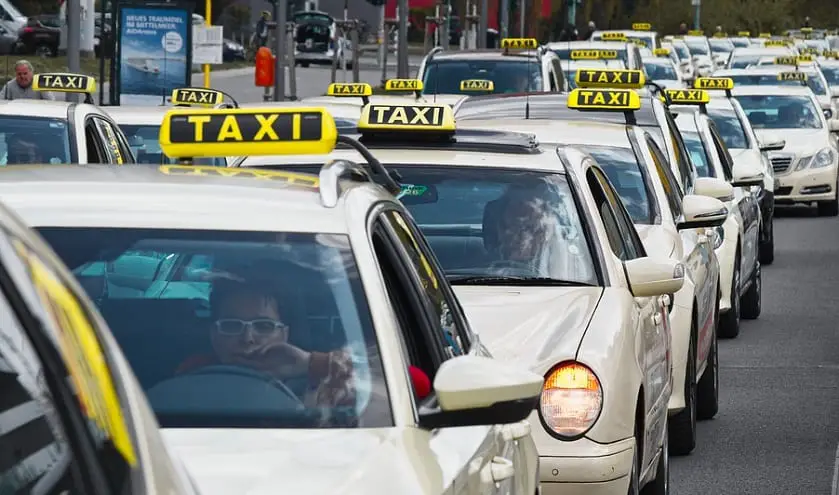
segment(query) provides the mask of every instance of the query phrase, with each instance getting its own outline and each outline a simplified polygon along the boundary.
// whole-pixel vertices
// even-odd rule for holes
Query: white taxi
[[[762,59],[786,56],[795,56],[796,53],[794,49],[786,45],[780,46],[762,47],[740,48],[735,48],[730,57],[726,69],[745,69],[751,66],[757,66]]]
[[[831,136],[831,132],[839,132],[839,120],[826,120],[812,91],[808,87],[774,86],[743,86],[734,88],[733,94],[746,113],[751,124],[759,138],[766,143],[783,143],[781,150],[771,152],[770,157],[778,184],[775,190],[775,204],[809,204],[816,203],[819,215],[832,216],[839,214],[839,196],[837,192],[837,169],[839,161],[836,138]]]
[[[98,306],[137,377],[160,424],[165,442],[182,460],[201,494],[319,493],[444,494],[466,487],[478,493],[531,495],[537,491],[537,455],[527,419],[538,403],[544,377],[491,358],[477,333],[473,333],[429,247],[404,207],[352,162],[330,162],[315,175],[188,165],[128,167],[19,167],[0,170],[0,196],[40,233],[69,267]],[[175,109],[166,115],[160,135],[164,151],[170,158],[232,156],[248,153],[328,153],[336,144],[337,128],[325,109]],[[241,141],[223,142],[223,125],[240,132]]]
[[[601,54],[614,52],[618,60],[622,61],[626,68],[633,69],[642,69],[642,64],[640,50],[639,46],[631,42],[624,36],[619,42],[611,41],[580,41],[558,42],[547,43],[546,47],[558,56],[562,61],[579,60],[579,57],[574,54],[598,52],[598,58],[607,58],[600,55]],[[573,77],[566,77],[569,81],[573,80]]]

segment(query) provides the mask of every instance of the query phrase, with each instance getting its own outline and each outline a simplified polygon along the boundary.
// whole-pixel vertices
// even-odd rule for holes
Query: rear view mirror
[[[701,228],[709,228],[721,226],[728,217],[728,209],[722,202],[714,198],[692,194],[684,196],[682,205],[683,213],[683,217],[682,221],[677,223],[677,230],[683,230]]]
[[[694,192],[698,195],[717,199],[722,202],[732,201],[734,192],[732,184],[729,183],[721,179],[709,177],[701,177],[696,179]]]
[[[684,281],[684,266],[678,261],[667,258],[660,258],[644,257],[631,260],[624,263],[632,294],[636,297],[652,297],[673,294],[682,288]]]
[[[765,175],[762,169],[758,166],[749,162],[745,163],[741,162],[735,162],[732,172],[733,178],[731,185],[734,187],[749,187],[762,185],[764,183]]]
[[[760,143],[760,149],[762,152],[773,151],[778,151],[783,150],[786,144],[785,140],[779,140],[777,141],[772,141],[764,142]]]

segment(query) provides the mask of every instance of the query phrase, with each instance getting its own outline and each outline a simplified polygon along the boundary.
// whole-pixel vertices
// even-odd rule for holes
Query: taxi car
[[[667,48],[677,55],[679,62],[678,67],[683,78],[687,81],[691,81],[697,77],[697,73],[695,64],[689,48],[683,39],[674,37],[667,41],[662,42],[662,48]]]
[[[642,30],[638,29],[633,29],[629,30],[599,30],[592,32],[591,41],[619,41],[624,38],[632,42],[640,42],[640,45],[644,46],[649,49],[659,48],[659,44],[658,33],[649,29]],[[638,24],[645,24],[643,23],[635,23]],[[649,25],[644,26],[649,28]]]
[[[671,453],[682,455],[692,452],[696,443],[696,420],[714,417],[718,407],[718,382],[716,352],[716,334],[719,294],[719,265],[714,254],[713,235],[706,234],[706,228],[720,227],[729,214],[723,203],[711,197],[720,196],[719,191],[731,193],[731,186],[719,179],[704,179],[698,182],[696,194],[683,193],[654,138],[640,126],[634,113],[641,108],[640,97],[631,90],[615,90],[605,95],[615,95],[623,104],[610,103],[587,104],[590,95],[604,94],[599,90],[577,89],[569,95],[567,106],[578,114],[576,118],[546,119],[468,120],[460,123],[470,128],[499,129],[533,133],[543,144],[576,146],[592,156],[608,175],[627,209],[648,253],[680,260],[686,268],[686,281],[667,306],[671,325],[674,387],[669,400]],[[588,111],[614,112],[624,120],[620,123],[601,123],[586,118]],[[699,230],[682,223],[684,218],[698,216],[709,219]]]
[[[717,69],[725,67],[735,47],[734,43],[727,37],[717,37],[716,36],[708,38],[708,42],[711,49],[712,56],[716,64],[715,69]]]
[[[167,493],[184,495],[197,493],[186,470],[163,440],[158,425],[139,384],[117,343],[94,305],[55,253],[8,208],[0,205],[0,322],[0,378],[3,402],[0,406],[0,456],[4,461],[2,483],[4,493],[82,493],[94,495]],[[28,173],[41,173],[31,168]]]
[[[765,142],[784,142],[782,150],[771,152],[770,158],[778,185],[775,189],[775,204],[816,203],[819,215],[832,216],[839,214],[839,198],[837,194],[837,162],[839,155],[835,138],[831,137],[831,132],[839,132],[839,120],[827,120],[819,108],[819,104],[811,90],[806,87],[780,86],[736,86],[732,93],[743,108],[758,137]]]
[[[824,59],[819,61],[819,67],[829,87],[832,100],[835,105],[839,105],[839,59],[833,58]]]
[[[681,38],[689,48],[696,70],[696,77],[706,77],[712,74],[717,67],[713,57],[711,48],[707,37],[703,35],[686,35]]]
[[[169,448],[182,460],[201,494],[308,492],[443,494],[465,485],[484,493],[534,494],[537,489],[537,455],[527,422],[542,393],[542,376],[491,358],[477,333],[472,332],[434,256],[406,209],[388,192],[400,189],[372,184],[366,171],[347,161],[333,162],[311,175],[180,164],[151,167],[17,167],[0,171],[0,195],[52,246],[94,300],[142,386]],[[267,153],[326,153],[335,146],[338,132],[327,110],[313,107],[282,109],[174,109],[165,116],[160,136],[165,154],[177,159]],[[224,140],[225,133],[239,131],[241,139]]]
[[[763,184],[764,176],[762,168],[753,163],[734,162],[707,111],[705,105],[710,102],[710,96],[705,90],[695,90],[669,92],[670,106],[701,177],[716,177],[731,183],[732,191],[722,191],[718,198],[726,204],[730,215],[717,231],[717,241],[714,247],[720,267],[720,294],[718,335],[727,338],[739,336],[741,317],[749,320],[759,317],[761,309],[762,282],[758,248],[761,218],[759,200],[750,188]]]
[[[746,69],[752,66],[757,66],[762,59],[767,58],[796,56],[795,50],[791,47],[787,45],[780,45],[782,46],[762,47],[737,48],[733,51],[729,59],[726,69]]]
[[[634,493],[645,485],[657,493],[666,493],[669,473],[667,404],[671,391],[670,335],[663,296],[678,291],[687,280],[682,264],[666,255],[649,256],[613,187],[600,167],[577,149],[543,149],[531,136],[500,131],[461,131],[455,128],[451,109],[442,105],[370,105],[359,123],[360,139],[391,174],[399,175],[404,189],[400,196],[436,254],[470,321],[480,328],[483,341],[495,357],[526,367],[546,377],[539,408],[530,418],[539,454],[541,493]],[[247,157],[238,165],[256,170],[280,168],[298,172],[318,167],[311,156]],[[365,159],[354,149],[339,149],[326,158],[341,161]],[[411,125],[395,115],[430,116],[428,123]],[[706,208],[698,208],[702,214],[715,213]],[[688,216],[687,221],[709,221]]]
[[[446,94],[470,94],[460,89],[460,82],[469,79],[491,80],[494,84],[494,93],[548,92],[567,92],[568,84],[562,72],[559,57],[533,39],[502,38],[501,50],[472,50],[442,51],[442,47],[437,47],[427,54],[420,64],[417,77],[423,82],[423,95]]]
[[[372,102],[380,103],[399,102],[427,102],[442,103],[453,105],[466,98],[477,89],[469,87],[464,87],[462,80],[459,86],[463,94],[433,94],[426,97],[422,93],[424,86],[422,81],[418,79],[390,79],[385,82],[384,89],[388,94],[382,95],[374,95],[372,85],[365,83],[331,83],[325,95],[306,98],[297,102],[292,102],[303,106],[312,105],[327,108],[336,120],[336,124],[340,130],[344,127],[355,127],[361,115],[362,108]],[[245,107],[262,107],[277,106],[276,102],[244,104]],[[289,104],[284,101],[283,106]]]
[[[16,100],[5,102],[0,106],[0,166],[15,164],[52,164],[75,163],[81,164],[96,163],[125,164],[134,163],[134,158],[126,138],[112,118],[103,110],[92,104],[91,94],[95,91],[96,83],[94,79],[84,75],[43,73],[33,76],[32,90],[81,94],[86,95],[85,104],[68,101],[30,100]]]
[[[670,51],[667,49],[656,49],[663,51],[659,53],[667,53],[667,55],[654,56],[642,59],[646,78],[664,88],[671,88],[675,89],[682,88],[686,88],[687,84],[677,66],[669,55]]]
[[[563,61],[577,60],[579,59],[572,54],[582,52],[597,51],[598,54],[605,52],[615,52],[618,59],[622,61],[627,69],[642,69],[642,64],[640,50],[638,45],[630,42],[624,38],[622,42],[608,41],[584,41],[552,42],[545,45],[547,49],[553,52]],[[565,76],[570,81],[574,79],[571,77]]]
[[[569,82],[569,88],[573,89],[575,85],[574,81],[578,70],[583,69],[622,69],[626,67],[624,62],[618,56],[616,50],[574,50],[570,52],[570,59],[561,61],[563,71]]]

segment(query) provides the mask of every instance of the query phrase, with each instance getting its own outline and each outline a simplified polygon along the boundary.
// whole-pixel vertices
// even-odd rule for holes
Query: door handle
[[[531,427],[529,421],[521,421],[521,422],[505,425],[502,428],[502,436],[504,440],[508,442],[520,439],[529,435],[531,431]]]
[[[662,317],[661,313],[658,313],[658,312],[654,314],[652,318],[653,322],[656,326],[660,325],[662,321]]]
[[[513,462],[506,458],[497,456],[481,471],[481,481],[487,484],[492,483],[497,483],[513,477],[515,474],[515,468]]]

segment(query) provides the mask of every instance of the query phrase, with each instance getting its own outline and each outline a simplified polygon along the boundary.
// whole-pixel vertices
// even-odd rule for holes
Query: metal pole
[[[337,76],[337,70],[339,61],[338,60],[338,50],[337,39],[340,32],[340,28],[336,26],[336,43],[333,50],[333,55],[331,67],[330,66],[331,72],[331,83],[335,83]]]
[[[435,7],[435,19],[433,24],[434,28],[433,37],[433,46],[435,47],[440,46],[440,38],[439,33],[440,23],[438,22],[441,16],[441,4],[438,2]]]
[[[211,88],[211,84],[210,73],[211,68],[210,64],[204,64],[203,68],[204,80],[204,88]],[[206,0],[205,5],[205,20],[206,26],[208,29],[211,25],[211,18],[212,0]]]
[[[451,25],[452,7],[451,0],[447,0],[445,14],[444,30],[443,33],[444,38],[443,45],[445,50],[449,50],[451,43]],[[462,31],[462,21],[461,23],[461,33]]]
[[[568,24],[571,26],[576,26],[576,10],[577,0],[569,0],[568,17]]]
[[[113,46],[115,52],[115,38],[112,34],[111,38],[106,38],[106,31],[105,0],[100,0],[100,33],[99,56],[99,85],[98,89],[99,93],[99,105],[103,107],[105,102],[104,93],[104,85],[106,78],[106,65],[105,60],[106,46]],[[106,43],[108,39],[112,40],[110,44]]]
[[[525,38],[526,36],[526,7],[527,9],[526,0],[519,0],[520,8],[520,37]]]
[[[694,29],[698,30],[701,29],[700,24],[701,2],[700,0],[693,0],[693,2],[695,6],[695,12]]]
[[[388,27],[384,39],[385,48],[382,53],[382,63],[381,67],[382,69],[381,82],[383,86],[388,79],[387,75],[388,69],[387,67],[388,61],[389,45],[390,35],[393,29],[392,27]]]
[[[276,14],[275,40],[276,44],[275,51],[275,70],[274,101],[285,101],[285,63],[285,45],[286,37],[283,32],[287,22],[286,0],[275,0],[274,7]]]
[[[382,67],[385,65],[386,55],[389,43],[386,35],[385,16],[385,4],[382,4],[379,9],[379,18],[378,41],[379,41],[378,60],[379,66]]]
[[[343,26],[340,30],[340,35],[338,40],[341,45],[341,55],[342,77],[342,82],[348,82],[347,75],[346,45],[347,31]]]
[[[510,4],[510,0],[502,0],[501,4],[500,35],[502,39],[509,37],[509,22]]]
[[[352,54],[352,66],[353,82],[357,84],[360,80],[359,55],[359,33],[358,26],[356,23],[350,33],[351,37],[350,37],[353,49]]]
[[[488,0],[481,0],[480,4],[479,15],[478,33],[477,48],[487,48],[488,15]]]
[[[398,0],[398,27],[398,53],[397,78],[409,78],[408,50],[408,17],[409,13],[408,0]]]
[[[69,73],[80,73],[80,59],[81,13],[80,0],[67,0],[67,61]]]
[[[296,71],[295,48],[295,40],[294,42],[296,28],[293,23],[288,23],[287,31],[288,41],[288,48],[287,61],[289,76],[289,95],[291,100],[297,100],[296,83]]]

